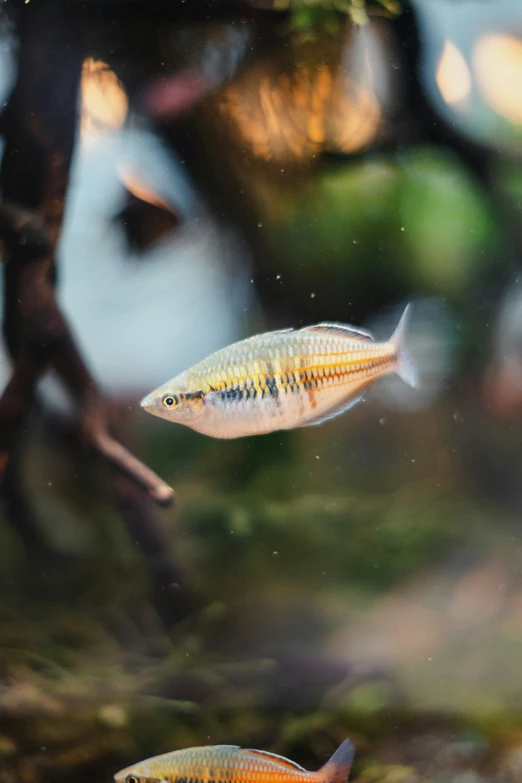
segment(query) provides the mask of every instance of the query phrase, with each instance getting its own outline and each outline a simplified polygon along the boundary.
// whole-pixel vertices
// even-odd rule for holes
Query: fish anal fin
[[[329,420],[341,415],[361,402],[363,398],[373,383],[373,381],[361,388],[360,386],[352,393],[325,410],[323,409],[320,413],[305,420],[298,426],[302,427],[319,425]]]
[[[354,756],[354,747],[351,740],[345,739],[327,763],[319,771],[318,776],[323,783],[345,783],[348,779]]]
[[[302,332],[319,333],[335,336],[343,336],[355,341],[374,341],[373,335],[369,332],[354,326],[335,322],[323,322],[316,325],[304,327],[298,331]]]
[[[255,756],[259,756],[270,759],[278,763],[282,766],[286,767],[303,772],[307,771],[301,766],[295,762],[286,758],[270,752],[261,750],[248,749],[244,751],[249,754]]]

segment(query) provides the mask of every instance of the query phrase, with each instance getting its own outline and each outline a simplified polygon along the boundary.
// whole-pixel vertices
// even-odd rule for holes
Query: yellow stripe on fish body
[[[338,415],[358,402],[377,377],[395,371],[410,385],[414,385],[413,372],[403,345],[403,338],[407,312],[407,307],[394,333],[388,342],[375,343],[370,333],[342,324],[321,324],[296,331],[287,330],[254,336],[217,352],[158,389],[143,401],[142,405],[152,414],[181,423],[205,434],[221,438],[231,438],[317,424]]]

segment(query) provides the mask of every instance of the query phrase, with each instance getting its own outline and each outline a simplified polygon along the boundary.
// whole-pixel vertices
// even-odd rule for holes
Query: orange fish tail
[[[327,763],[321,768],[317,774],[321,783],[345,783],[348,779],[354,756],[354,747],[351,741],[346,739],[335,752]]]

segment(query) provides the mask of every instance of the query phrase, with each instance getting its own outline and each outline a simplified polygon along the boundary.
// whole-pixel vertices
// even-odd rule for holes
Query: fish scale
[[[274,379],[278,393],[307,391],[307,384],[326,386],[330,383],[349,381],[367,377],[387,363],[393,363],[394,355],[392,347],[375,344],[363,352],[359,343],[332,344],[316,343],[309,339],[290,342],[281,337],[285,351],[275,350],[260,338],[256,352],[237,346],[237,356],[211,357],[197,365],[188,373],[187,378],[195,387],[201,387],[208,393],[214,390],[248,392],[251,388],[263,394],[271,393],[270,380]],[[227,363],[227,357],[229,362],[239,362],[231,369]]]
[[[369,333],[347,325],[326,323],[297,330],[285,330],[257,335],[216,352],[158,389],[142,401],[142,406],[154,415],[184,424],[201,433],[220,438],[231,438],[317,424],[339,414],[359,401],[378,376],[395,371],[410,385],[414,385],[413,373],[402,343],[407,307],[395,332],[387,342],[376,343]]]
[[[282,772],[280,762],[267,756],[259,756],[255,761],[240,749],[230,748],[209,747],[192,749],[171,754],[164,768],[168,771],[170,767],[172,781],[176,783],[230,783],[234,780],[249,781],[262,781],[268,774],[272,780],[277,779],[282,783],[286,780],[302,783],[309,780],[311,774],[297,768],[290,768]]]

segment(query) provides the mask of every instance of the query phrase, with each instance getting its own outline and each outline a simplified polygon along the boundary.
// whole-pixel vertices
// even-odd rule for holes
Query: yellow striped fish
[[[114,776],[116,783],[156,783],[160,781],[171,783],[345,783],[348,777],[354,754],[353,745],[349,740],[345,740],[327,763],[318,772],[309,772],[294,762],[274,754],[263,751],[242,749],[236,746],[229,745],[196,747],[172,752],[149,759],[122,770]]]
[[[405,329],[409,308],[408,304],[394,333],[387,342],[376,343],[369,332],[341,323],[322,323],[297,330],[289,329],[256,335],[218,351],[154,391],[140,403],[152,415],[185,425],[201,433],[217,438],[233,438],[319,424],[342,413],[359,402],[376,379],[386,373],[396,373],[410,386],[415,386],[415,373],[403,344]]]

